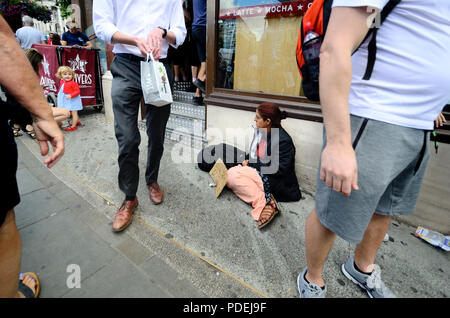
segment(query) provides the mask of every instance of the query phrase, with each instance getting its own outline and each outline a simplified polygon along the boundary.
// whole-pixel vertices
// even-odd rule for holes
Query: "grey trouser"
[[[141,139],[140,133],[138,127],[138,115],[142,94],[140,75],[140,58],[136,56],[127,54],[117,54],[114,59],[111,66],[111,72],[113,76],[112,89],[112,98],[114,117],[114,123],[115,133],[119,148],[119,155],[118,159],[119,167],[119,173],[118,177],[119,187],[127,196],[134,196],[137,192],[139,180],[139,147]],[[146,120],[148,140],[148,146],[147,163],[145,175],[147,185],[157,181],[160,164],[164,149],[164,140],[166,125],[170,115],[170,103],[169,105],[160,107],[150,105],[146,105]],[[166,67],[171,87],[173,87],[173,75],[169,65],[163,59],[162,61]]]
[[[413,214],[425,173],[429,155],[429,144],[430,132],[418,129],[409,128],[351,115],[351,121],[352,139],[356,154],[358,169],[358,182],[359,190],[351,192],[350,197],[346,197],[328,187],[320,178],[320,166],[317,180],[316,203],[316,212],[322,224],[327,228],[349,242],[354,243],[359,243],[374,213],[387,216]],[[324,129],[324,148],[326,144],[326,135]]]

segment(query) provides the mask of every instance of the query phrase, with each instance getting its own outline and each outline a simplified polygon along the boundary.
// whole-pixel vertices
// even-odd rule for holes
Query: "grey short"
[[[404,127],[370,119],[363,118],[351,115],[351,121],[352,139],[357,158],[359,191],[352,190],[351,195],[347,197],[332,190],[320,178],[320,164],[318,173],[315,208],[320,222],[327,228],[350,243],[359,243],[374,213],[390,216],[397,215],[404,215],[413,213],[423,180],[429,156],[429,145],[430,131]],[[324,128],[324,148],[326,144],[326,137]]]

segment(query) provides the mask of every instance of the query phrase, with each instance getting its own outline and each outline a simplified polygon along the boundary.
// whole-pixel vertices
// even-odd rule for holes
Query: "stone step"
[[[196,88],[190,81],[182,81],[178,82],[174,82],[174,92],[195,92]]]
[[[165,140],[168,142],[180,144],[186,146],[190,148],[196,149],[199,151],[204,148],[207,144],[206,139],[204,135],[203,136],[193,135],[193,134],[183,130],[167,127],[166,132]]]
[[[179,91],[174,91],[173,94],[173,100],[176,101],[189,103],[193,105],[192,100],[195,94],[196,93],[191,92]]]
[[[173,94],[173,102],[171,106],[171,113],[167,123],[165,140],[168,141],[182,144],[197,149],[202,149],[206,144],[206,136],[205,131],[206,127],[205,116],[205,106],[193,104],[192,99],[195,93],[187,91],[189,82],[176,82]],[[146,124],[145,120],[140,120],[138,124],[139,129],[144,132],[146,131]]]
[[[166,132],[165,139],[166,142],[178,143],[197,149],[203,149],[206,145],[206,138],[204,128],[204,123],[197,121],[194,128],[193,126],[189,127],[193,122],[185,118],[178,117],[174,118],[171,116],[168,121],[166,128]],[[138,127],[141,132],[144,133],[146,132],[146,121],[141,119],[138,123]]]
[[[201,120],[205,120],[205,106],[201,105],[203,106],[194,105],[190,103],[183,101],[178,100],[174,100],[171,107],[171,116],[174,115],[182,116],[195,119]]]

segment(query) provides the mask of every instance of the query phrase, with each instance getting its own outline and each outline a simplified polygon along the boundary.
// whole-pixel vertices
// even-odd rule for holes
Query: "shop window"
[[[297,67],[295,52],[301,18],[312,0],[293,1],[259,0],[218,0],[219,5],[217,25],[217,51],[215,87],[220,88],[289,96],[304,96],[301,87],[301,79]]]

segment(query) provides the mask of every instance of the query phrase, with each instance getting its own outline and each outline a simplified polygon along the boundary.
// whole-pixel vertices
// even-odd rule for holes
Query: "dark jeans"
[[[119,167],[119,173],[118,177],[119,187],[127,196],[135,196],[137,191],[139,180],[139,146],[141,138],[137,123],[138,123],[138,113],[142,96],[142,92],[140,78],[140,60],[137,56],[125,54],[117,54],[115,57],[111,66],[111,72],[113,76],[112,89],[112,97],[114,117],[114,123],[115,133],[119,148],[119,155],[118,159]],[[170,115],[170,104],[162,107],[146,105],[146,120],[148,140],[148,148],[147,163],[145,175],[147,185],[157,181],[160,164],[164,149],[164,139],[167,121]],[[170,67],[164,60],[160,60],[166,67],[171,87],[173,87],[173,75]]]

